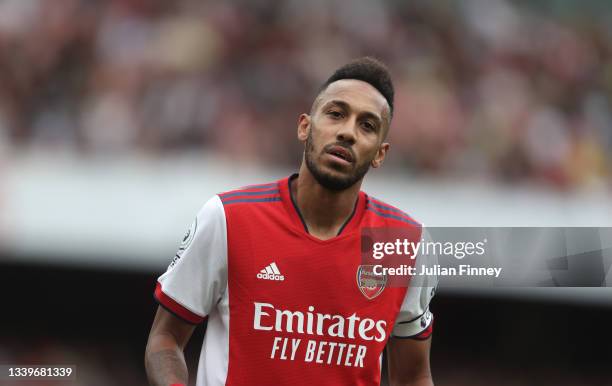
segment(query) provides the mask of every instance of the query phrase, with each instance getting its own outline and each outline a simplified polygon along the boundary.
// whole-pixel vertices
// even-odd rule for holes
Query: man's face
[[[310,116],[305,114],[299,117],[298,138],[305,143],[305,161],[308,168],[319,184],[330,190],[339,191],[349,188],[362,179],[370,167],[380,167],[390,144],[383,141],[389,127],[390,115],[388,103],[379,91],[366,82],[346,78],[332,83],[315,100]]]

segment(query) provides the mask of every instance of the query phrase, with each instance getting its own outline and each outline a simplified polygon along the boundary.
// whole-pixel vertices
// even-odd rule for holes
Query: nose
[[[355,132],[357,123],[355,119],[349,119],[339,128],[337,134],[336,132],[336,137],[337,141],[342,142],[346,142],[352,145],[355,143]]]

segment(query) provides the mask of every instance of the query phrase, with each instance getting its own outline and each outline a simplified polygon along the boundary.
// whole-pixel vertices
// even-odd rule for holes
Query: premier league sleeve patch
[[[196,233],[198,225],[197,218],[195,218],[193,222],[189,228],[186,232],[182,240],[178,250],[168,268],[169,271],[178,261],[182,256],[187,249],[192,243]]]

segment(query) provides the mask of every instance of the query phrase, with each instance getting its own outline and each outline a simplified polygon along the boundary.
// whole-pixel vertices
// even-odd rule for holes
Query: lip
[[[354,158],[352,154],[349,150],[344,147],[337,145],[335,145],[328,148],[326,152],[335,159],[344,163],[351,164],[353,163]]]

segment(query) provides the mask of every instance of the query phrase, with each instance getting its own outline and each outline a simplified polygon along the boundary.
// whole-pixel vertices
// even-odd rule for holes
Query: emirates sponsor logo
[[[270,358],[284,360],[301,360],[320,364],[356,367],[364,367],[368,346],[357,343],[378,342],[384,342],[387,338],[386,327],[388,323],[384,320],[376,320],[368,318],[363,318],[354,313],[348,316],[327,314],[316,312],[314,306],[309,306],[303,311],[282,310],[269,303],[254,302],[254,310],[253,329],[259,331],[269,331],[298,334],[294,337],[278,336],[273,338]],[[315,339],[302,339],[299,335],[310,335],[316,337],[336,338],[334,342]],[[355,340],[355,343],[347,343],[346,340]]]

